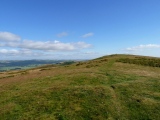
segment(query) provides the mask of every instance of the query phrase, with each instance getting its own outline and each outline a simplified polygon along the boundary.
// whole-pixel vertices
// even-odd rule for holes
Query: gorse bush
[[[70,65],[76,62],[72,61],[68,61],[61,64],[62,65]]]

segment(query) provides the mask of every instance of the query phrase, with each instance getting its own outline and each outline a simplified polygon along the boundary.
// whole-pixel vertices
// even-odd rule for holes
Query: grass
[[[108,120],[150,120],[160,120],[160,75],[160,68],[130,64],[116,62],[116,60],[124,57],[133,58],[136,56],[116,55],[110,56],[105,56],[101,58],[90,61],[78,63],[74,63],[70,65],[64,66],[60,65],[54,66],[49,66],[42,68],[32,69],[25,71],[28,74],[22,74],[15,72],[12,75],[9,71],[0,75],[1,76],[6,76],[15,75],[11,77],[0,79],[0,119],[5,120],[30,120],[34,119],[41,120]]]

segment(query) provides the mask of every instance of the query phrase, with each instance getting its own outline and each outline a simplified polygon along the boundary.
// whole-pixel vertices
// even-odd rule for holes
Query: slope
[[[159,58],[144,57],[140,56],[126,55],[109,55],[111,56],[106,56],[86,62],[82,62],[74,63],[70,65],[50,65],[32,69],[23,71],[18,71],[4,72],[0,74],[0,119],[7,120],[29,120],[33,119],[44,120],[91,120],[89,119],[98,120],[103,120],[128,119],[135,120],[150,119],[159,120],[160,118],[160,67],[148,64],[151,61],[159,61]],[[142,58],[147,63],[142,65],[141,62],[129,62],[132,61],[137,61]]]

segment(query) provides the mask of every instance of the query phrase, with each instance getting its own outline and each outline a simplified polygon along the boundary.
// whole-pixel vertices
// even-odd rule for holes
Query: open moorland
[[[129,55],[109,55],[111,56],[106,56],[93,60],[82,62],[47,65],[25,70],[0,72],[0,120],[160,120],[160,58]]]

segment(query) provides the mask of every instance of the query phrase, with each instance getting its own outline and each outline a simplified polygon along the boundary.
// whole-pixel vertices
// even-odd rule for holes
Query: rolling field
[[[17,71],[0,72],[0,120],[160,120],[160,75],[159,58],[144,57],[140,56],[126,55],[109,55],[111,56],[106,56],[96,59],[84,62],[79,62],[71,64],[65,65],[49,65],[32,69]],[[151,64],[153,63],[149,61],[156,61],[156,64]]]

